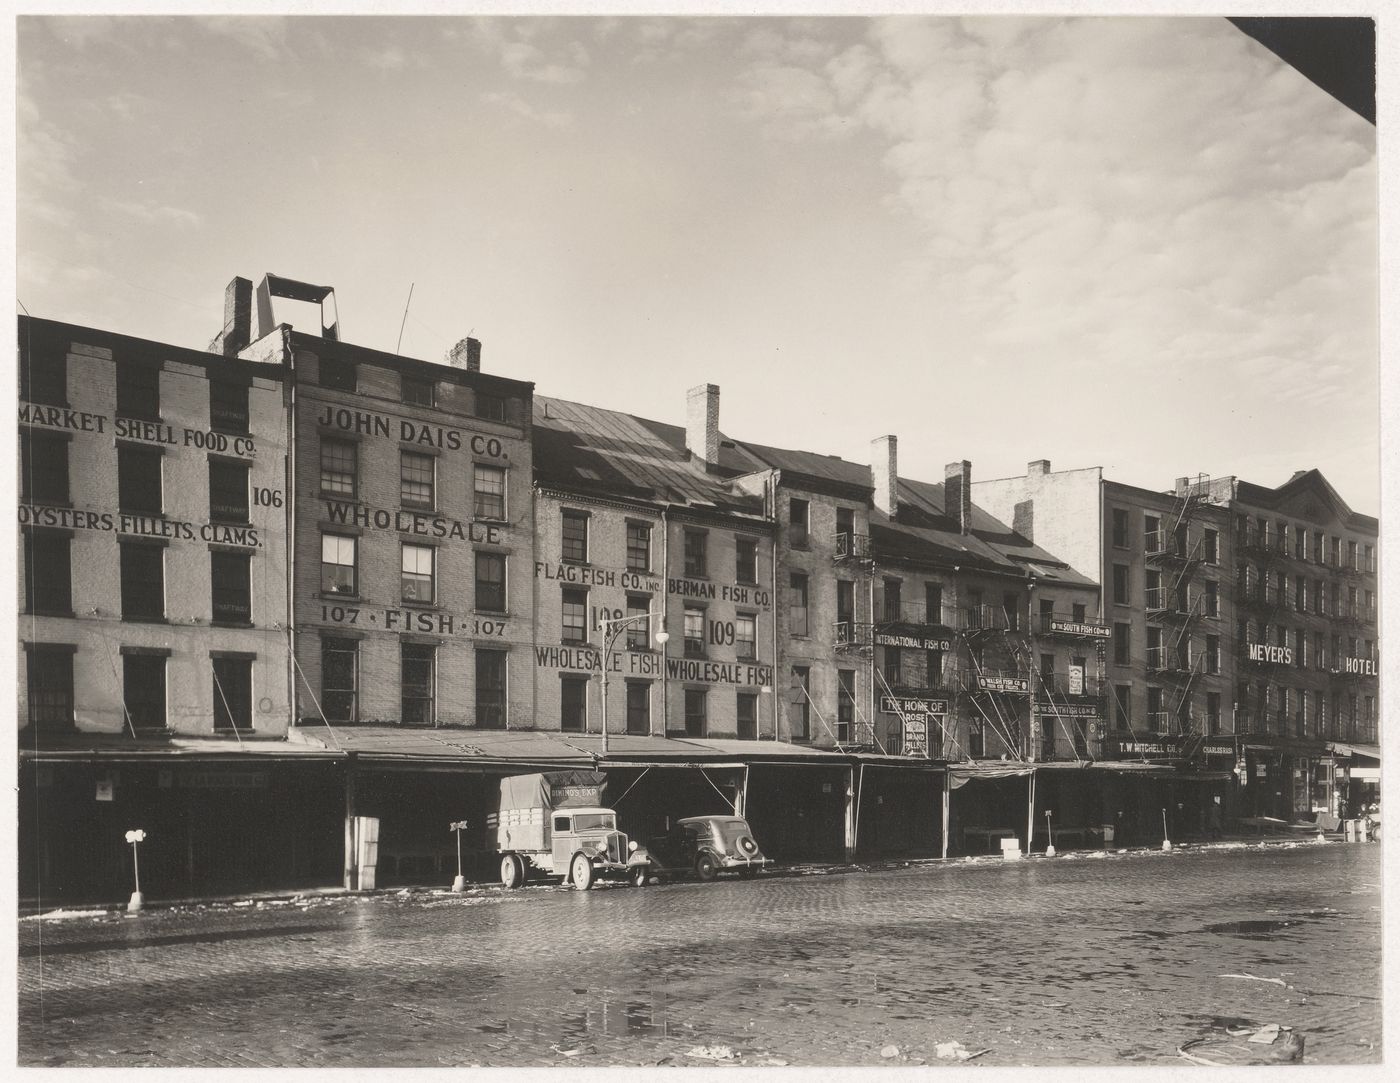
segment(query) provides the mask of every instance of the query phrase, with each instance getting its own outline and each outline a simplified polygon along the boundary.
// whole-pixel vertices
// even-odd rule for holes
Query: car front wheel
[[[580,890],[589,890],[593,884],[595,873],[594,867],[588,857],[581,853],[573,858],[571,865],[571,877],[574,887]]]
[[[718,864],[713,855],[707,852],[702,852],[695,858],[695,871],[698,878],[703,881],[711,881],[716,878],[718,871]]]
[[[629,870],[628,879],[632,886],[639,887],[647,886],[649,876],[649,870],[646,866],[638,865]]]

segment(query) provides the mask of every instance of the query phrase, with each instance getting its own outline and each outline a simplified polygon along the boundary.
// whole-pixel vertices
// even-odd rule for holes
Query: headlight
[[[638,848],[638,843],[634,840],[629,842],[628,849],[629,853],[635,853]]]

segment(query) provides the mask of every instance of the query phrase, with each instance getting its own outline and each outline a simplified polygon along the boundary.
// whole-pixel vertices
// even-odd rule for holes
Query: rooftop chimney
[[[446,360],[452,367],[462,369],[469,372],[481,372],[481,343],[477,338],[467,337],[459,341],[447,353]]]
[[[1050,460],[1046,459],[1032,461],[1028,464],[1027,475],[1031,477],[1048,475],[1051,471],[1051,465]]]
[[[871,474],[875,506],[892,520],[897,517],[898,505],[898,482],[897,437],[893,435],[886,435],[871,441]]]
[[[714,464],[718,462],[720,446],[719,433],[719,386],[712,384],[704,384],[688,389],[686,403],[686,447],[692,454],[707,464]]]
[[[970,531],[971,519],[971,465],[968,459],[948,464],[945,468],[944,497],[944,508],[945,514],[956,519],[961,532],[965,534]]]
[[[210,345],[211,352],[219,352],[226,356],[234,356],[250,344],[252,331],[252,301],[253,285],[251,280],[235,276],[227,285],[225,295],[224,325],[221,332]]]

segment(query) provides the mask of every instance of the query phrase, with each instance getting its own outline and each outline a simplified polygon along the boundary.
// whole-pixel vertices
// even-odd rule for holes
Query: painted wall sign
[[[1111,634],[1109,628],[1099,625],[1051,618],[1049,631],[1102,638],[1109,638]]]
[[[993,676],[989,675],[977,675],[977,683],[980,689],[987,691],[998,691],[1018,693],[1029,693],[1029,678]]]
[[[503,529],[500,524],[475,521],[464,523],[454,518],[400,510],[394,512],[326,499],[327,517],[330,523],[395,531],[416,536],[468,541],[476,543],[501,544],[503,540]]]
[[[1342,660],[1342,669],[1336,672],[1368,676],[1378,676],[1378,662],[1372,659],[1359,657],[1346,657]]]
[[[1068,670],[1068,690],[1071,695],[1084,695],[1085,678],[1084,667],[1079,665],[1069,665]]]
[[[1247,642],[1248,656],[1249,661],[1286,665],[1292,665],[1292,649],[1285,646],[1273,646],[1272,645]]]
[[[269,775],[265,772],[213,771],[202,771],[190,773],[180,773],[175,776],[177,788],[202,789],[267,789]]]
[[[535,648],[536,664],[542,668],[594,673],[603,671],[602,650],[592,647],[542,646]],[[608,673],[639,677],[661,677],[661,656],[653,652],[643,651],[613,651],[608,658]]]
[[[661,590],[661,580],[657,577],[635,572],[596,567],[580,564],[546,562],[536,561],[534,566],[536,578],[592,586],[620,586],[625,589],[655,593]]]
[[[766,609],[771,605],[771,595],[769,591],[738,584],[724,584],[680,578],[667,578],[667,593],[673,595],[713,600],[717,599],[731,601],[739,604],[752,605]]]
[[[474,454],[498,458],[506,457],[502,441],[497,437],[466,433],[457,429],[362,411],[324,405],[316,420],[321,426],[364,435],[370,435],[447,450],[460,450],[465,447]]]
[[[881,712],[896,714],[930,714],[945,715],[949,713],[949,705],[947,699],[931,699],[919,697],[889,696],[881,696],[879,702]]]
[[[717,683],[744,686],[754,686],[773,685],[773,672],[771,666],[760,664],[710,662],[676,658],[667,658],[665,663],[667,676],[672,679],[706,683]]]
[[[115,437],[140,442],[189,447],[224,454],[248,457],[255,455],[255,442],[252,436],[237,436],[139,419],[118,417],[114,421],[106,416],[65,408],[23,403],[19,408],[19,421],[24,424],[34,424],[71,431],[104,433],[111,431]]]
[[[207,523],[200,524],[149,516],[22,504],[17,506],[20,525],[113,532],[129,536],[205,542],[259,548],[261,543],[257,527]]]
[[[483,637],[502,637],[507,623],[503,620],[476,617],[466,618],[435,610],[400,609],[392,607],[376,608],[322,604],[321,609],[321,620],[326,623],[352,625],[399,633],[406,632],[449,636],[460,635]]]
[[[1095,704],[1075,704],[1054,702],[1051,706],[1041,707],[1040,712],[1043,716],[1050,717],[1056,716],[1078,718],[1102,719],[1101,709]]]
[[[953,647],[952,639],[947,638],[937,638],[898,634],[886,632],[875,632],[874,637],[875,645],[939,651],[951,651]]]

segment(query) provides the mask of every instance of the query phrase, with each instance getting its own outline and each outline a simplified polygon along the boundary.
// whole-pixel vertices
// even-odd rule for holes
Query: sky
[[[1112,479],[1162,490],[1183,474],[1235,475],[1270,486],[1317,466],[1357,511],[1379,510],[1377,130],[1221,18],[856,18],[26,17],[17,26],[17,296],[29,314],[201,349],[220,331],[226,282],[270,273],[334,287],[345,340],[435,361],[468,333],[482,340],[485,370],[535,382],[537,392],[684,424],[686,388],[705,381],[721,386],[721,427],[730,437],[869,460],[871,439],[897,434],[902,476],[941,481],[945,462],[971,459],[974,479],[1010,476],[1045,457],[1058,469],[1101,465]]]

